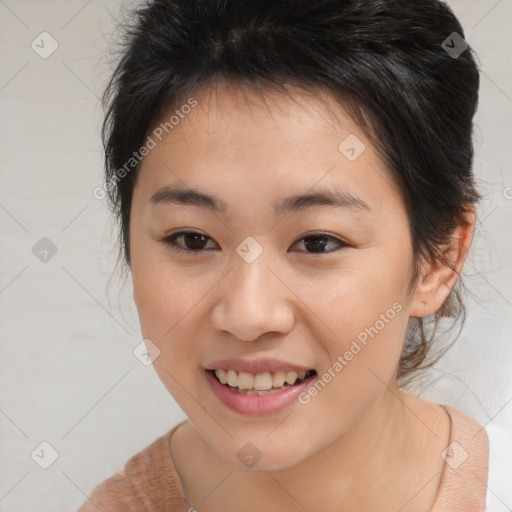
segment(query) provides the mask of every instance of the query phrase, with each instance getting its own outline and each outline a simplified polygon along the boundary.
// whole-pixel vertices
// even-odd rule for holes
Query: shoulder
[[[445,405],[440,405],[449,415],[451,422],[451,428],[450,443],[444,456],[446,464],[450,468],[466,466],[466,471],[470,470],[482,479],[487,478],[489,444],[486,430],[481,424],[461,411],[451,406]]]
[[[137,510],[143,510],[143,503],[138,497],[127,476],[125,467],[123,470],[119,471],[107,479],[96,486],[89,497],[76,512],[98,512],[98,510],[112,512],[131,512]]]
[[[106,512],[134,512],[160,510],[164,504],[168,507],[173,505],[177,507],[185,505],[180,479],[176,472],[168,447],[172,435],[183,422],[174,427],[168,432],[154,441],[141,451],[130,458],[124,468],[96,486],[90,495],[77,512],[96,512],[100,510]]]
[[[488,437],[483,426],[460,410],[448,405],[440,405],[446,412],[450,419],[451,425],[450,442],[441,455],[445,462],[441,484],[433,512],[451,511],[480,512],[485,509],[485,505],[487,486],[489,450]]]

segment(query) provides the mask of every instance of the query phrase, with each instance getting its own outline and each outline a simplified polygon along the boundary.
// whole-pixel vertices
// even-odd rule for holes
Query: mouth
[[[310,386],[317,377],[317,372],[313,369],[283,360],[273,358],[255,359],[230,358],[213,362],[204,368],[204,375],[209,386],[216,398],[226,407],[237,413],[245,415],[264,415],[277,413],[293,406],[302,392]]]
[[[228,370],[219,368],[214,370],[206,370],[215,380],[233,392],[249,396],[265,396],[275,394],[300,385],[305,381],[316,375],[315,369],[307,370],[280,370],[255,374],[246,372],[240,372],[230,369]]]

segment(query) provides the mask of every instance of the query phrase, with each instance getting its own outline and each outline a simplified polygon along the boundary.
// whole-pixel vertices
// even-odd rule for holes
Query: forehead
[[[284,196],[278,191],[285,191],[294,197],[320,188],[340,191],[347,196],[359,197],[362,202],[381,202],[387,196],[397,196],[398,191],[388,171],[371,143],[358,125],[334,98],[322,90],[311,92],[295,89],[286,94],[271,89],[263,91],[228,84],[214,89],[199,89],[184,105],[195,105],[191,108],[174,108],[155,123],[149,134],[157,143],[142,162],[140,172],[147,187],[146,199],[152,198],[160,188],[170,185],[207,191],[219,198],[235,196],[247,205],[264,202],[278,213],[280,208],[276,200]]]
[[[326,88],[317,88],[309,90],[290,85],[286,86],[285,92],[268,87],[261,89],[224,81],[213,87],[200,87],[191,97],[185,98],[155,123],[156,128],[164,128],[166,141],[171,141],[175,136],[185,142],[193,136],[202,138],[202,146],[215,145],[222,139],[222,146],[245,147],[260,139],[264,149],[273,141],[274,145],[285,142],[290,139],[311,140],[329,130],[337,139],[345,134],[357,134],[365,138],[359,126],[349,115],[345,109]],[[173,122],[179,122],[170,129],[165,129],[165,124],[173,113],[180,114],[178,119],[175,115]],[[195,101],[192,109],[186,108],[192,97]],[[259,147],[251,147],[254,153],[258,152]],[[312,150],[314,146],[308,145],[304,149]]]

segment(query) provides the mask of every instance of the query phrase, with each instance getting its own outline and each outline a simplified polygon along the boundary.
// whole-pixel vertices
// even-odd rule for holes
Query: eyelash
[[[206,250],[204,249],[195,250],[184,248],[178,245],[175,240],[180,237],[186,235],[198,235],[210,240],[211,238],[201,233],[193,231],[181,231],[165,237],[160,240],[159,241],[170,247],[173,251],[189,254],[198,255]],[[293,244],[293,245],[304,240],[320,238],[333,240],[339,244],[338,249],[317,252],[299,251],[300,252],[305,252],[314,256],[317,256],[323,254],[329,254],[344,247],[352,247],[351,245],[344,241],[330,235],[324,232],[315,232],[303,237]]]

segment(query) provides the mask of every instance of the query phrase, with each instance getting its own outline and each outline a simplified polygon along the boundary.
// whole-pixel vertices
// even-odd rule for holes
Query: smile
[[[216,369],[214,372],[215,376],[220,383],[226,385],[235,392],[242,393],[251,396],[263,396],[278,392],[300,383],[313,374],[314,370],[307,371],[303,370],[298,372],[293,370],[287,371],[281,370],[273,372],[269,372],[254,374],[232,370]]]
[[[317,375],[315,370],[288,371],[280,370],[255,374],[222,369],[205,370],[205,376],[214,394],[220,401],[224,405],[233,411],[241,414],[254,415],[270,414],[281,410],[293,403],[301,392],[311,384]]]

